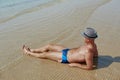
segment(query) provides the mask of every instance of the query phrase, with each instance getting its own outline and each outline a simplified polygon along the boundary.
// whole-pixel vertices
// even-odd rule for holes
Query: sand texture
[[[119,6],[120,0],[54,0],[52,1],[47,3],[43,5],[39,5],[22,10],[18,9],[10,9],[6,10],[6,11],[1,9],[0,12],[0,80],[120,80],[120,45],[120,32],[119,34],[120,28],[120,4]],[[97,66],[94,70],[86,71],[88,70],[83,70],[78,68],[74,68],[70,67],[66,64],[61,64],[53,61],[42,59],[40,59],[29,56],[24,55],[22,51],[22,45],[25,44],[31,48],[37,48],[45,45],[49,43],[58,44],[63,45],[69,48],[77,47],[83,44],[83,39],[80,33],[84,29],[89,26],[95,28],[98,33],[99,38],[96,41],[98,47],[99,55],[98,59],[95,59],[94,62]]]

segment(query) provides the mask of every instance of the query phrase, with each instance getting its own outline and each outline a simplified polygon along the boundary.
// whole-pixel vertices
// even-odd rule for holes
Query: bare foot
[[[24,45],[22,46],[25,47],[29,52],[33,52],[34,53],[35,52],[34,49],[31,49]]]
[[[29,47],[29,51],[35,53],[34,49],[30,49]]]
[[[24,54],[30,55],[30,49],[28,48],[24,45],[23,44],[23,48]]]
[[[39,53],[37,54],[42,53],[41,51],[37,51],[34,49],[30,49],[29,47],[29,51],[33,53]]]

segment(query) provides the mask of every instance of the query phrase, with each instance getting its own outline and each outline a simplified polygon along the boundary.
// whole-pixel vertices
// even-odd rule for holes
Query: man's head
[[[98,36],[96,31],[92,28],[87,28],[82,32],[82,35],[85,39],[85,41],[89,42],[87,41],[92,41],[93,40],[94,42],[94,38],[95,40]]]

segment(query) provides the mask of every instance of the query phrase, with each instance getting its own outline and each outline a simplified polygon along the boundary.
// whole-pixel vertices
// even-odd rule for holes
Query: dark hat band
[[[97,38],[97,35],[94,37],[86,35],[88,34],[83,33],[86,37],[91,38]]]

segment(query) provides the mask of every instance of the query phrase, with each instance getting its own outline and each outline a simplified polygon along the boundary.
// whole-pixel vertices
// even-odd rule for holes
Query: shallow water
[[[48,0],[45,2],[40,2],[46,0],[22,0],[22,1],[7,3],[3,3],[0,7],[0,51],[0,76],[1,80],[9,80],[7,79],[16,80],[34,80],[38,79],[45,80],[51,79],[52,80],[56,79],[57,80],[70,80],[68,79],[75,80],[88,80],[86,79],[93,80],[119,80],[120,78],[120,72],[118,71],[120,66],[120,59],[119,52],[120,45],[119,47],[120,40],[119,36],[120,26],[119,21],[120,23],[120,12],[119,5],[120,1],[118,0],[95,0],[97,1],[89,0],[83,0],[85,1],[77,0]],[[32,48],[37,48],[47,44],[50,43],[60,44],[70,48],[75,47],[77,47],[83,44],[83,39],[80,33],[84,28],[90,26],[94,27],[97,31],[99,35],[99,37],[96,41],[98,48],[100,56],[99,55],[97,67],[95,70],[91,71],[86,71],[76,68],[71,68],[66,65],[57,63],[52,61],[33,58],[22,54],[22,50],[21,48],[24,43]],[[69,76],[74,76],[72,77]]]

